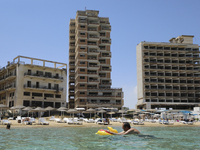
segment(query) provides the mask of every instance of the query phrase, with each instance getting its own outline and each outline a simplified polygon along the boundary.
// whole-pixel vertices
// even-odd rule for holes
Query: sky
[[[136,73],[137,69],[136,64],[136,47],[141,41],[158,42],[168,42],[172,37],[176,37],[182,35],[194,35],[194,44],[200,44],[200,8],[199,10],[200,0],[136,0],[64,0],[0,0],[0,66],[2,67],[6,65],[7,61],[12,61],[12,59],[19,55],[67,63],[68,65],[69,35],[69,20],[75,18],[77,10],[99,10],[99,17],[109,17],[111,28],[111,38],[112,42],[111,47],[112,56],[111,60],[112,70],[111,76],[113,88],[123,88],[124,95],[125,107],[134,108],[137,103],[137,77]]]

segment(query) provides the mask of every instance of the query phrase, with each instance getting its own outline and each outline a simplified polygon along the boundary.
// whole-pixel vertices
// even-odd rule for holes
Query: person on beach
[[[125,130],[119,133],[115,133],[110,131],[107,132],[111,132],[109,133],[116,135],[120,135],[133,134],[140,134],[140,133],[137,129],[133,128],[131,128],[130,124],[128,122],[124,122],[122,126],[122,129]]]
[[[6,129],[10,130],[8,129],[10,129],[10,124],[7,124]]]

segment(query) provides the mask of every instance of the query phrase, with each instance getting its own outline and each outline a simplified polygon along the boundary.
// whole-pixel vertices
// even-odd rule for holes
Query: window
[[[24,96],[30,96],[30,92],[24,92]]]
[[[85,93],[86,92],[81,92],[79,93],[84,95]]]
[[[50,72],[45,72],[45,77],[50,77],[51,78],[52,77],[52,73]]]
[[[43,75],[43,71],[36,71],[36,75],[38,76],[42,76]]]
[[[79,48],[83,50],[84,49],[85,51],[85,47],[81,47]]]
[[[27,81],[27,87],[31,87],[31,81]]]
[[[80,84],[80,87],[85,87],[85,84]]]
[[[85,62],[83,61],[81,61],[80,64],[85,64]]]
[[[85,57],[85,54],[80,54],[80,57]]]
[[[80,42],[85,42],[85,40],[80,40]]]
[[[41,93],[32,93],[32,96],[41,97],[44,95]]]
[[[85,72],[85,69],[80,69],[80,72]]]
[[[61,95],[55,95],[56,98],[61,98]]]
[[[85,35],[85,32],[81,32],[80,35]]]
[[[44,97],[47,97],[54,98],[54,94],[44,94]]]
[[[80,28],[85,28],[85,26],[81,25]]]
[[[85,99],[80,99],[80,102],[85,102]]]
[[[36,88],[39,88],[39,82],[36,82]]]
[[[80,79],[85,79],[85,76],[80,76]]]
[[[51,83],[48,83],[48,89],[51,89]]]

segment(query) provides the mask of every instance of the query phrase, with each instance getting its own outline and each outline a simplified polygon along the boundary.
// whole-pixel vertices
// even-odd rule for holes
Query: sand
[[[82,125],[78,125],[63,123],[57,123],[53,121],[48,121],[49,118],[47,117],[46,119],[49,123],[49,125],[38,125],[38,120],[36,120],[36,123],[31,124],[33,125],[26,125],[19,123],[18,124],[16,120],[10,120],[11,124],[12,122],[11,128],[38,128],[53,127],[57,127],[55,128],[62,127],[94,127],[107,128],[107,126],[122,126],[122,123],[116,122],[110,122],[110,124],[108,125],[99,125],[95,123],[85,123],[84,121]],[[144,122],[144,125],[135,125],[131,124],[132,127],[163,127],[161,126],[170,127],[185,127],[196,126],[200,126],[200,122],[196,122],[192,125],[183,124],[178,122],[175,122],[174,125],[165,125],[157,123]],[[0,124],[0,128],[6,128],[6,125],[4,125]]]

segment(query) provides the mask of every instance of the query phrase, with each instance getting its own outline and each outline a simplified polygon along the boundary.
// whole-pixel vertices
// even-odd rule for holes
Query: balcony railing
[[[31,76],[40,77],[54,79],[63,79],[63,77],[55,76],[50,76],[38,74],[24,73],[24,76]]]
[[[0,82],[1,81],[5,79],[7,79],[11,77],[15,77],[16,75],[16,73],[12,74],[14,73],[7,75],[4,77],[0,78]]]
[[[26,84],[24,84],[24,88],[31,88],[35,89],[48,90],[61,91],[63,91],[63,88],[49,88],[46,86],[37,86],[35,85],[29,86]]]

